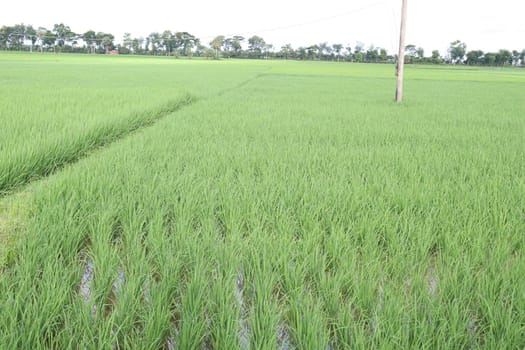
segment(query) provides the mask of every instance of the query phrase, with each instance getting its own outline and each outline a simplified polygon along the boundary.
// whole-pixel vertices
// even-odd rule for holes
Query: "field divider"
[[[161,119],[194,103],[201,99],[190,93],[185,93],[179,97],[153,109],[133,114],[122,122],[103,126],[89,132],[74,143],[62,148],[58,146],[52,151],[45,149],[30,156],[22,165],[22,169],[10,169],[8,165],[5,169],[0,169],[0,199],[18,192],[22,188],[33,182],[40,180],[57,172],[66,166],[77,162],[89,156],[93,151],[107,146],[137,131],[153,125]],[[239,89],[252,82],[266,75],[271,68],[270,66],[265,70],[243,81],[236,85],[222,90],[204,99],[209,99],[219,97],[234,90]]]
[[[91,131],[72,144],[62,148],[57,147],[54,153],[48,154],[50,151],[45,149],[31,156],[19,171],[15,169],[8,169],[2,174],[0,174],[0,199],[14,193],[21,188],[33,182],[51,175],[62,169],[67,165],[72,164],[90,155],[93,151],[107,146],[137,131],[153,125],[160,120],[175,112],[196,102],[197,98],[187,92],[178,98],[168,102],[156,108],[134,114],[125,120],[111,125],[105,125]]]
[[[269,75],[267,72],[271,70],[273,68],[269,67],[267,69],[260,73],[259,73],[252,77],[243,81],[242,81],[238,84],[232,87],[221,90],[223,91],[218,92],[216,96],[223,96],[223,95],[235,90],[239,89],[249,84],[250,83],[263,77]]]

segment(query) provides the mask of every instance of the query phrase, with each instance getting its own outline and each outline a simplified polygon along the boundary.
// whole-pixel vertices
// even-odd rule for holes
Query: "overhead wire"
[[[228,36],[233,36],[237,35],[241,36],[245,36],[277,31],[284,30],[301,27],[324,22],[332,20],[338,18],[343,17],[360,12],[364,11],[369,9],[386,3],[388,1],[379,1],[366,6],[364,6],[336,14],[307,21],[293,24],[268,28],[261,29],[257,30],[243,31],[237,33],[225,35]],[[214,36],[206,36],[201,39],[209,39],[214,38]]]
[[[288,25],[278,26],[256,30],[241,31],[233,34],[226,35],[226,37],[241,36],[245,37],[251,35],[285,30],[307,26],[314,24],[330,21],[339,18],[347,16],[374,8],[387,3],[387,1],[383,0],[371,4],[332,15],[311,20]],[[16,36],[28,38],[36,37],[40,39],[49,38],[54,38],[59,39],[54,35],[36,35],[38,34],[29,35],[26,33],[13,33],[9,36]],[[81,35],[77,35],[72,39],[75,40],[81,39],[84,41],[89,40],[95,42],[104,41],[104,38],[98,38],[86,39]],[[201,40],[213,39],[217,36],[206,36],[198,38]]]

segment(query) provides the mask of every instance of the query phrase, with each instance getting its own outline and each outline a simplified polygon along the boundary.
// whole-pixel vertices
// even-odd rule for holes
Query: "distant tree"
[[[256,35],[254,35],[248,39],[248,48],[250,53],[252,57],[257,58],[261,58],[262,56],[263,50],[265,49],[266,43],[263,38]]]
[[[365,46],[364,43],[360,42],[357,42],[355,48],[354,47],[354,51],[355,55],[357,53],[362,53]]]
[[[416,51],[417,57],[419,60],[423,60],[424,58],[424,49],[422,47],[418,47]]]
[[[449,52],[450,58],[452,63],[458,63],[462,62],[466,52],[466,49],[467,45],[459,40],[458,40],[451,42],[451,43],[449,47]]]
[[[296,50],[295,55],[296,53],[296,58],[302,60],[306,60],[307,58],[307,51],[305,47],[300,47]]]
[[[176,32],[175,35],[177,39],[177,42],[181,44],[178,46],[180,46],[182,50],[182,54],[185,56],[191,56],[192,54],[192,49],[197,46],[200,42],[200,40],[193,35],[187,32]]]
[[[319,54],[320,58],[326,60],[328,60],[332,51],[331,45],[330,47],[327,42],[323,42],[318,44]]]
[[[225,37],[222,35],[218,35],[220,36],[216,36],[210,43],[211,48],[214,49],[215,53],[215,59],[219,59],[219,55],[221,47],[222,47],[225,40]]]
[[[224,38],[222,46],[223,56],[229,58],[233,56],[233,38]]]
[[[146,36],[148,37],[144,38],[144,53],[147,54],[148,54],[150,50],[151,38],[150,36]]]
[[[208,48],[207,48],[203,46],[204,50],[203,53],[204,55],[207,59],[214,58],[216,54],[214,49]]]
[[[33,47],[34,47],[38,39],[36,29],[31,25],[29,25],[25,27],[25,38],[29,40],[31,44],[30,49],[31,53],[33,51]]]
[[[206,49],[206,46],[205,46],[199,42],[196,46],[193,54],[198,57],[203,57]]]
[[[17,43],[15,45],[17,49],[21,49],[23,46],[26,39],[28,39],[27,28],[27,26],[22,23],[21,24],[17,24],[12,27],[13,31],[13,42]]]
[[[341,54],[343,47],[343,45],[341,44],[333,44],[332,47],[333,53],[334,51],[336,55],[336,59],[338,63],[339,62]]]
[[[131,52],[133,48],[133,40],[130,33],[124,33],[123,41],[122,44],[127,50]]]
[[[497,56],[497,54],[495,53],[486,53],[483,58],[483,63],[486,65],[492,66],[496,64]]]
[[[414,57],[417,56],[417,50],[415,45],[411,44],[405,46],[405,54],[407,54]]]
[[[143,47],[144,42],[144,38],[142,37],[138,37],[140,38],[133,38],[131,43],[132,51],[137,54],[142,53],[144,52]]]
[[[58,24],[55,24],[53,30],[54,35],[55,33],[56,39],[56,44],[59,48],[61,50],[64,46],[65,45],[71,42],[76,35],[70,28],[70,27],[62,23]]]
[[[516,50],[513,50],[512,53],[512,65],[516,66],[519,65],[520,59],[520,52]]]
[[[241,43],[244,39],[244,37],[240,36],[234,36],[232,37],[223,39],[222,48],[223,56],[227,57],[228,58],[234,57],[238,57],[241,55],[242,47]]]
[[[112,34],[108,33],[101,32],[97,32],[96,34],[96,38],[97,44],[100,50],[107,54],[109,53],[109,51],[115,48],[114,42],[114,37]]]
[[[307,59],[311,59],[313,60],[318,58],[320,54],[319,53],[320,50],[319,49],[318,45],[313,45],[306,48],[306,55]]]
[[[105,34],[102,39],[102,42],[106,53],[109,53],[109,51],[114,49],[115,48],[114,39],[114,35],[113,35],[109,33],[105,33]]]
[[[413,64],[416,59],[417,57],[417,49],[415,45],[411,44],[405,46],[405,63]]]
[[[163,47],[165,52],[167,56],[171,55],[173,50],[178,46],[176,42],[176,40],[173,34],[170,30],[166,30],[161,34],[160,38],[160,42]]]
[[[512,64],[512,54],[509,50],[503,49],[501,49],[496,55],[496,64],[499,65],[504,66],[510,64]]]
[[[470,50],[466,55],[466,63],[469,65],[473,65],[482,64],[482,58],[484,54],[483,51],[479,50]]]
[[[57,37],[55,33],[51,32],[50,30],[46,30],[46,31],[43,36],[42,42],[42,46],[46,49],[54,48],[52,49],[55,50],[55,45],[57,41]]]
[[[241,43],[246,39],[242,36],[237,36],[239,35],[232,37],[232,46],[234,54],[235,57],[239,57],[241,55],[242,49],[242,45]]]
[[[43,51],[44,44],[44,40],[47,30],[46,28],[42,27],[38,27],[38,28],[36,31],[36,42],[38,45],[41,52]]]
[[[3,26],[0,30],[0,38],[2,45],[1,45],[3,49],[8,49],[12,48],[13,40],[13,28],[10,26]]]
[[[0,48],[5,49],[7,49],[9,45],[9,38],[8,40],[9,34],[9,29],[5,25],[0,28]]]
[[[441,56],[438,50],[434,50],[433,49],[432,54],[430,59],[432,63],[437,64],[441,63],[442,61]]]
[[[374,47],[375,46],[370,46],[368,50],[367,50],[365,54],[365,58],[367,62],[377,62],[379,57],[378,48]]]
[[[157,55],[159,51],[159,47],[161,47],[162,43],[162,39],[161,34],[157,32],[152,32],[148,37],[148,42],[149,40],[148,47],[151,46],[151,51],[153,55]]]
[[[290,45],[292,44],[287,44],[282,46],[280,51],[279,52],[279,56],[287,60],[288,59],[292,57],[293,57],[294,51],[292,46]]]
[[[352,59],[352,48],[349,44],[349,46],[345,47],[345,50],[344,55],[347,61],[351,61]]]
[[[6,49],[14,49],[19,50],[23,47],[24,41],[26,37],[26,26],[23,24],[17,24],[13,26],[3,26],[0,30],[0,34],[1,46]]]
[[[3,26],[0,29],[0,48],[21,50],[25,45],[26,41],[30,41],[30,45],[29,49],[32,51],[33,47],[38,39],[36,30],[34,29],[32,25],[25,25],[22,23],[11,26]]]
[[[263,53],[264,53],[263,57],[267,59],[273,57],[274,53],[274,48],[273,44],[265,44],[263,49]]]
[[[290,44],[283,45],[277,53],[273,45],[265,42],[263,38],[255,35],[248,39],[248,49],[244,52],[242,42],[246,39],[241,36],[234,36],[226,38],[220,35],[210,42],[211,50],[201,44],[198,38],[187,32],[173,32],[166,29],[162,34],[155,32],[144,38],[132,38],[131,33],[124,33],[122,45],[118,45],[119,52],[123,53],[180,55],[191,56],[195,54],[199,56],[207,56],[219,58],[221,51],[224,57],[279,58],[290,59],[335,60],[339,62],[342,58],[347,61],[362,62],[386,62],[398,57],[389,56],[387,50],[373,45],[366,49],[364,43],[356,42],[355,48],[336,43],[330,45],[326,42],[304,47],[300,47],[295,51]],[[82,38],[88,53],[108,52],[116,47],[113,34],[89,30],[80,36],[72,31],[70,27],[63,23],[55,24],[51,30],[41,27],[35,28],[31,25],[26,25],[22,23],[11,26],[1,26],[0,31],[0,49],[13,50],[56,50],[60,51],[70,49],[75,52],[78,39]],[[504,66],[511,65],[516,66],[525,65],[525,51],[501,49],[496,52],[484,53],[480,50],[466,51],[467,45],[459,39],[450,43],[448,50],[448,55],[441,57],[440,52],[435,49],[430,57],[424,57],[424,48],[409,44],[405,48],[405,61],[410,62],[422,62],[438,64],[446,61],[453,64],[462,63],[470,65],[493,65]]]
[[[388,54],[386,49],[382,48],[380,50],[379,57],[382,62],[386,62],[388,58]]]
[[[85,42],[88,48],[88,52],[94,54],[96,49],[97,43],[97,37],[96,33],[92,30],[88,30],[90,31],[85,32],[82,36],[83,41]]]

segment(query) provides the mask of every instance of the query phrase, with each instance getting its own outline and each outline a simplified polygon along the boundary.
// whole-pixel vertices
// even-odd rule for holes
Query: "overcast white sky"
[[[330,0],[316,1],[294,0],[216,0],[212,1],[194,0],[187,1],[137,0],[92,0],[88,2],[73,0],[29,0],[23,1],[5,0],[2,5],[0,16],[0,25],[12,25],[21,22],[52,29],[53,24],[63,22],[76,32],[82,33],[90,29],[113,33],[119,41],[125,32],[130,32],[134,37],[145,36],[152,32],[168,29],[175,31],[187,31],[197,36],[207,45],[215,35],[259,35],[277,48],[290,42],[294,48],[326,41],[330,43],[340,43],[354,47],[357,42],[383,47],[393,53],[397,48],[401,0]],[[476,49],[490,51],[502,48],[521,50],[525,48],[524,0],[503,0],[495,1],[471,0],[408,0],[407,43],[424,47],[427,55],[434,49],[439,49],[443,55],[451,41],[459,39],[467,43],[467,50]]]

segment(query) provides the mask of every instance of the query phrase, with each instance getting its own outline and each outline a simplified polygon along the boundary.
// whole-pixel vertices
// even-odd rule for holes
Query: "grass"
[[[522,348],[525,344],[524,243],[525,216],[524,102],[519,91],[525,75],[520,70],[476,70],[463,80],[456,69],[440,69],[439,79],[426,69],[408,67],[404,105],[392,104],[393,66],[287,62],[198,62],[219,72],[212,79],[222,80],[221,64],[255,73],[235,84],[220,82],[223,87],[147,128],[141,129],[27,189],[32,209],[17,240],[13,258],[0,272],[0,348],[152,348],[208,349],[285,348],[310,349],[377,348]],[[154,60],[140,63],[147,72]]]

